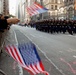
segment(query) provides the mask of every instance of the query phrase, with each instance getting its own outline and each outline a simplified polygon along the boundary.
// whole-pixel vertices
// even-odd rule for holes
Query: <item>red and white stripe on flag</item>
[[[28,12],[30,16],[36,15],[47,11],[48,10],[39,4],[35,2],[34,4],[28,7],[27,8],[27,12]],[[41,10],[42,10],[42,11],[41,12]]]
[[[35,47],[26,45],[22,45],[18,47],[13,45],[9,45],[5,47],[5,48],[8,53],[9,54],[20,64],[23,68],[29,71],[31,75],[35,75],[40,73],[44,73],[45,75],[49,75],[49,73],[44,70],[44,67],[40,59]],[[30,48],[29,49],[29,47],[30,47]]]

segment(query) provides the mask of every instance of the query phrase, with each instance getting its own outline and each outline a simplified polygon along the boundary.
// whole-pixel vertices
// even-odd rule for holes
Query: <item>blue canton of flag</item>
[[[7,51],[19,64],[25,69],[29,71],[31,75],[35,75],[40,73],[44,73],[45,75],[49,75],[49,73],[44,70],[44,67],[39,56],[35,46],[34,44],[30,42],[30,43],[19,44],[18,46],[13,45],[9,45],[5,47]]]

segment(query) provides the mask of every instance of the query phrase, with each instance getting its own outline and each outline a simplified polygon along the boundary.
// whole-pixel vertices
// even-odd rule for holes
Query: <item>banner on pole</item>
[[[27,8],[27,12],[28,12],[30,16],[32,16],[42,13],[49,11],[47,10],[49,9],[45,8],[39,4],[35,2],[34,4],[28,7]]]

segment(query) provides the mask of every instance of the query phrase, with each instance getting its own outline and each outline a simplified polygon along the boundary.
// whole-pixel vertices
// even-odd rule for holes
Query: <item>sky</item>
[[[15,15],[16,5],[16,0],[9,0],[9,12],[10,14]]]

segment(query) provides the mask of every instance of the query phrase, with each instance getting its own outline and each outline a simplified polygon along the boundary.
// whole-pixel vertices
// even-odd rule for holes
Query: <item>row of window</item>
[[[57,5],[51,5],[51,9],[54,10],[54,9],[57,10]]]
[[[73,1],[75,0],[66,0],[64,1],[69,2]]]
[[[67,4],[67,3],[71,3],[75,1],[76,0],[67,0],[63,1]]]
[[[58,3],[58,0],[50,0],[50,2],[54,3]]]
[[[51,10],[57,10],[58,9],[58,5],[48,5],[47,8]]]

